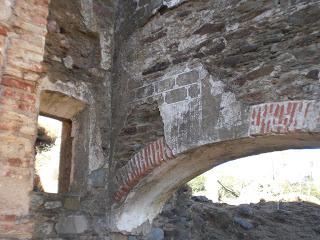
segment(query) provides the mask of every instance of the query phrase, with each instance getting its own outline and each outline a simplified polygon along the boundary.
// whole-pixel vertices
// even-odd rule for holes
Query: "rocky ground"
[[[232,206],[225,204],[213,203],[204,197],[192,196],[189,188],[185,187],[179,190],[165,206],[161,214],[155,219],[151,233],[147,236],[139,239],[150,240],[215,240],[282,240],[320,240],[320,206],[306,202],[292,202],[288,203],[266,202],[261,201],[261,203],[236,206]],[[135,236],[130,238],[137,239]]]

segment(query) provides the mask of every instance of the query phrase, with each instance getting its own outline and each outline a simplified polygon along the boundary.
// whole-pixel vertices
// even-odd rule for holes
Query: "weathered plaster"
[[[72,97],[87,104],[89,120],[88,126],[89,132],[89,144],[88,148],[89,153],[88,158],[88,167],[89,173],[95,170],[104,166],[105,161],[102,148],[101,139],[101,134],[99,128],[97,127],[96,116],[95,102],[92,94],[89,89],[84,82],[79,82],[75,83],[69,82],[65,83],[61,81],[57,81],[54,83],[50,82],[47,76],[41,80],[40,91],[48,90],[53,91],[59,92]],[[81,132],[81,129],[77,130]],[[76,121],[76,119],[73,120]]]

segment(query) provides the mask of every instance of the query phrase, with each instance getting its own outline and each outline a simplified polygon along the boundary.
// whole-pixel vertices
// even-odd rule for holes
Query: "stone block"
[[[147,240],[164,240],[164,231],[160,228],[153,228],[149,234],[148,233]]]
[[[165,102],[169,104],[185,100],[187,97],[187,89],[185,88],[179,88],[166,93],[165,100]]]
[[[80,197],[66,197],[64,200],[64,208],[70,210],[78,210],[80,207]]]
[[[44,205],[45,208],[48,209],[56,209],[62,207],[62,203],[59,201],[49,201],[51,202],[46,202]]]
[[[188,72],[179,75],[176,80],[177,85],[180,86],[188,85],[196,82],[199,78],[199,72],[195,70]]]
[[[318,80],[320,79],[320,71],[318,69],[314,69],[314,70],[309,71],[306,76],[306,77],[311,79]]]
[[[46,223],[41,223],[43,224],[38,225],[37,230],[37,235],[43,237],[45,237],[53,233],[54,231],[54,224],[50,222],[44,222]]]
[[[89,177],[89,182],[92,187],[104,187],[105,185],[106,173],[106,169],[102,168],[103,169],[99,169],[92,172]]]
[[[72,215],[68,216],[60,216],[58,222],[55,227],[57,232],[60,234],[77,234],[84,233],[88,228],[88,221],[86,217],[82,215]]]
[[[153,95],[154,91],[154,87],[153,85],[150,85],[137,89],[136,94],[136,98],[138,99],[148,97],[152,95]]]
[[[118,233],[114,233],[112,234],[111,235],[111,240],[126,240],[129,238],[126,236]]]
[[[200,86],[198,84],[194,84],[190,86],[188,90],[188,95],[190,98],[194,98],[199,96],[200,94]]]
[[[38,208],[42,205],[44,204],[44,198],[43,196],[39,194],[33,193],[32,195],[31,193],[31,198],[30,205],[32,209],[34,209]]]
[[[173,89],[173,88],[175,85],[175,80],[172,78],[168,78],[170,79],[167,79],[157,82],[155,85],[156,92],[159,93],[165,91],[169,91],[167,90]]]

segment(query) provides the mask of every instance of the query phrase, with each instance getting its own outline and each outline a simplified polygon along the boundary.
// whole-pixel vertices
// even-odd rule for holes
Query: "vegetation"
[[[35,147],[36,145],[36,153],[38,154],[42,152],[46,152],[50,150],[53,146],[55,143],[57,136],[54,135],[49,133],[44,127],[40,126],[38,126],[38,130],[36,142]]]
[[[188,182],[189,187],[190,186],[192,190],[193,195],[194,194],[200,192],[202,192],[206,190],[205,187],[205,176],[201,175]]]

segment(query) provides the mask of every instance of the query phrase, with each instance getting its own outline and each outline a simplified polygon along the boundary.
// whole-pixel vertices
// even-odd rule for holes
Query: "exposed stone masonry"
[[[237,157],[255,153],[291,147],[319,146],[320,55],[319,0],[274,1],[148,0],[120,1],[102,0],[50,1],[46,0],[0,0],[0,190],[2,194],[0,198],[0,239],[109,239],[111,231],[134,235],[146,231],[168,197],[182,184],[211,167]],[[54,92],[78,101],[83,108],[69,119],[72,124],[72,161],[69,192],[63,194],[29,193],[32,189],[37,118],[41,108],[40,94],[44,91]],[[32,212],[30,208],[30,195],[32,199]]]
[[[117,148],[115,152],[114,158],[117,159],[115,168],[118,169],[126,164],[131,157],[140,150],[148,143],[156,140],[160,137],[163,137],[163,124],[157,102],[152,104],[142,104],[132,109],[126,120],[125,127],[121,131],[118,138],[118,143]]]

